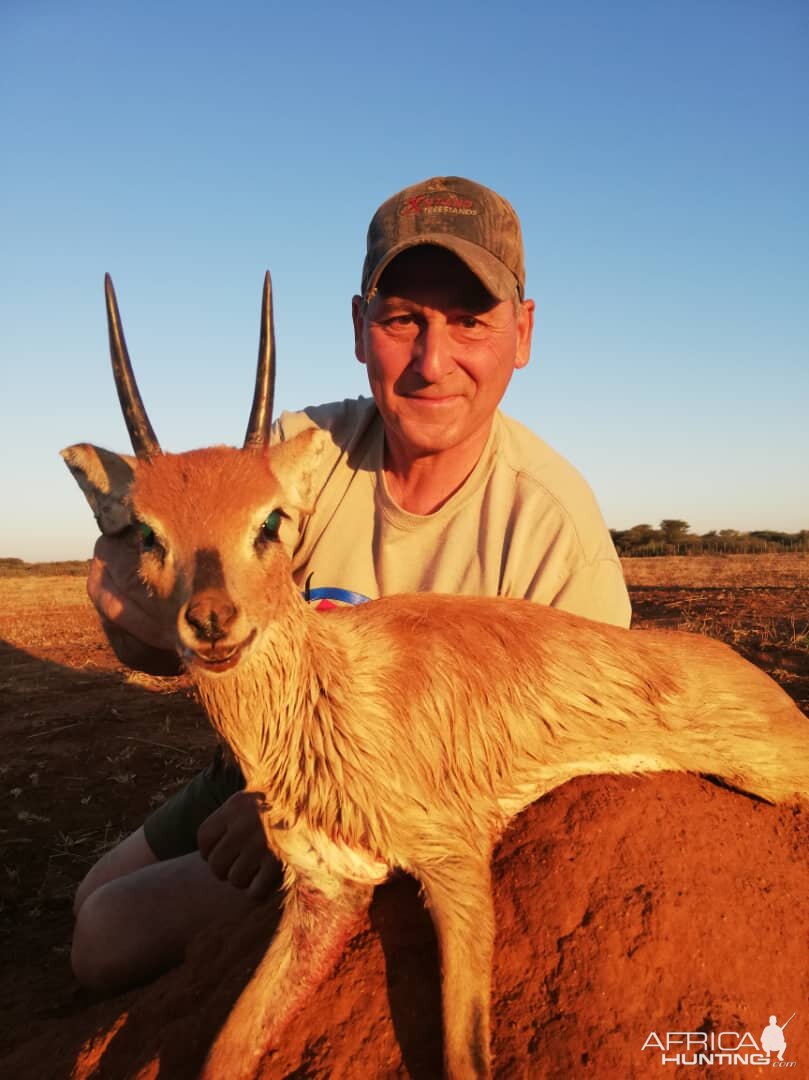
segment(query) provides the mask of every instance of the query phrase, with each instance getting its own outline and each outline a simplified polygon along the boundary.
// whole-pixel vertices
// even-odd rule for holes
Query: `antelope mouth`
[[[255,627],[244,640],[234,646],[227,646],[223,650],[214,645],[208,653],[201,653],[188,647],[184,647],[182,656],[186,664],[199,667],[207,671],[219,673],[233,668],[239,661],[243,653],[252,643],[256,636]]]

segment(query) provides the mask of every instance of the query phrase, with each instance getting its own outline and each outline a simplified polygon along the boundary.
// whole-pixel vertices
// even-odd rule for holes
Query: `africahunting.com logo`
[[[794,1012],[784,1024],[778,1024],[776,1014],[771,1015],[758,1040],[750,1031],[684,1031],[650,1032],[642,1046],[642,1051],[650,1051],[658,1057],[660,1065],[695,1066],[731,1065],[736,1066],[752,1065],[779,1068],[795,1067],[796,1061],[784,1059],[787,1046],[784,1031],[795,1015]]]

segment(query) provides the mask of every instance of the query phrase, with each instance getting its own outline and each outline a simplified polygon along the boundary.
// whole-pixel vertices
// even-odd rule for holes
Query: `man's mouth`
[[[216,643],[205,654],[186,646],[181,650],[181,657],[188,666],[196,666],[210,672],[221,673],[234,667],[239,661],[243,652],[254,641],[256,634],[255,627],[243,641],[235,645],[222,646]]]
[[[451,403],[457,400],[459,395],[453,394],[435,395],[417,394],[406,395],[410,401],[420,405],[431,406],[438,406]]]

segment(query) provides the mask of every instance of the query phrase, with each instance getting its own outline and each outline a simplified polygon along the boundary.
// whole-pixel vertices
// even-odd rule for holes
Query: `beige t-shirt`
[[[330,432],[333,440],[322,461],[322,483],[313,515],[303,520],[293,558],[293,575],[300,586],[341,588],[372,599],[400,592],[429,592],[526,598],[601,621],[628,627],[632,612],[619,560],[593,494],[579,473],[563,458],[521,424],[497,412],[487,444],[476,467],[459,490],[433,514],[417,516],[400,508],[387,492],[383,471],[384,429],[373,399],[359,398],[281,414],[274,436],[285,440],[314,425]]]

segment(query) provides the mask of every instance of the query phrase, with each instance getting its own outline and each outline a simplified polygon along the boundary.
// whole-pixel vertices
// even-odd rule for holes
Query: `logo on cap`
[[[423,213],[444,213],[470,215],[477,215],[479,212],[470,198],[463,198],[452,192],[446,192],[442,194],[421,194],[408,197],[399,212],[401,216]]]

